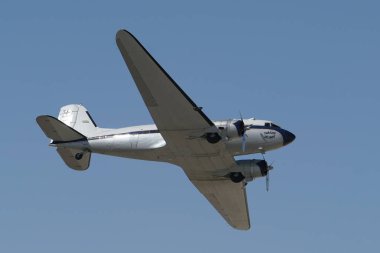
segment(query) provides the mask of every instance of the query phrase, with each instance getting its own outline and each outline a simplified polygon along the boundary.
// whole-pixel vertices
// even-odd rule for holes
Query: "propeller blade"
[[[243,121],[243,117],[241,111],[239,111],[239,113],[241,121]]]
[[[242,152],[245,152],[246,141],[246,137],[245,132],[242,137]]]
[[[239,110],[240,119],[235,121],[233,124],[234,124],[237,130],[238,134],[238,135],[242,137],[242,152],[245,152],[246,143],[246,139],[247,135],[245,134],[247,129],[244,122],[243,117],[240,111]]]
[[[268,193],[269,189],[269,179],[270,181],[269,176],[269,171],[273,169],[274,168],[273,165],[274,162],[272,162],[268,167],[268,171],[266,177],[266,190]]]

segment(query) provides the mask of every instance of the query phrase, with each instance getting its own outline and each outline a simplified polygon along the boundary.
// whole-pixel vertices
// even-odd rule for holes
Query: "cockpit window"
[[[270,127],[279,128],[281,127],[275,124],[270,122],[266,122],[264,125],[266,127]]]

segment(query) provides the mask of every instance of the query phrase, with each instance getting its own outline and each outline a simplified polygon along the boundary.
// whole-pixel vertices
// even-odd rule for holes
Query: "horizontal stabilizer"
[[[52,139],[52,140],[57,142],[61,141],[64,142],[78,140],[82,139],[86,139],[86,137],[80,133],[62,122],[54,117],[47,115],[37,116],[36,120],[38,124],[48,138]]]
[[[58,149],[57,147],[57,151],[67,166],[75,170],[85,170],[89,167],[91,155],[91,152],[84,152],[81,150],[75,150],[77,149],[59,147]]]

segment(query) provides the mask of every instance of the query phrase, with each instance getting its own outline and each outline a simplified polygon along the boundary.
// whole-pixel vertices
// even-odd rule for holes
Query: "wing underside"
[[[124,30],[120,30],[116,36],[116,41],[121,53],[151,115],[157,126],[161,131],[168,130],[203,129],[212,127],[214,124],[186,94],[167,73],[132,34]]]
[[[227,222],[229,224],[234,228],[242,230],[246,230],[250,228],[250,222],[247,204],[245,187],[244,187],[243,183],[234,183],[229,180],[199,181],[195,180],[190,180],[194,185],[207,199]]]

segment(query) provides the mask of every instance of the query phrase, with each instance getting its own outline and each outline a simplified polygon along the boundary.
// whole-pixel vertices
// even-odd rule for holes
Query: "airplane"
[[[181,167],[191,182],[205,197],[226,221],[230,225],[235,229],[244,230],[251,229],[246,192],[247,183],[259,177],[266,177],[268,190],[269,172],[273,167],[267,163],[265,159],[257,159],[235,160],[235,156],[254,154],[261,154],[287,145],[295,140],[295,135],[269,120],[261,120],[253,118],[243,119],[243,118],[213,121],[205,114],[168,74],[134,36],[126,30],[119,30],[116,35],[116,43],[138,89],[152,117],[155,124],[112,129],[98,127],[86,108],[79,104],[72,104],[61,107],[58,118],[47,115],[37,116],[36,121],[47,137],[51,139],[49,146],[55,147],[57,151],[67,166],[75,170],[82,171],[88,169],[92,153],[121,157],[170,163]]]

